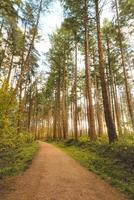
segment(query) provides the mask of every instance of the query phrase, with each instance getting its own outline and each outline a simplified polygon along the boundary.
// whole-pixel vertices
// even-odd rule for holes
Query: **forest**
[[[14,175],[18,175],[22,171],[27,169],[39,147],[37,140],[46,141],[60,148],[76,160],[82,165],[100,176],[109,182],[127,195],[132,199],[134,198],[134,174],[133,170],[134,164],[134,0],[56,0],[1,0],[0,5],[0,179],[2,180]],[[49,36],[50,48],[41,59],[41,54],[36,45],[42,41],[42,36],[40,33],[40,22],[43,15],[58,1],[63,9],[63,20],[60,26],[53,32]],[[105,14],[107,6],[109,6],[112,14],[111,18]],[[43,63],[40,62],[44,59]]]

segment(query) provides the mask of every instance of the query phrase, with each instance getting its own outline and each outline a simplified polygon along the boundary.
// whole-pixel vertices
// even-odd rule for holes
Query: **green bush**
[[[4,153],[2,159],[0,163],[0,179],[3,179],[7,177],[17,175],[20,171],[24,171],[30,165],[32,161],[32,159],[34,155],[37,150],[38,146],[36,142],[31,142],[33,143],[22,144],[24,145],[16,149],[12,149],[12,152],[11,150]]]
[[[6,178],[7,176],[11,176],[16,174],[20,171],[25,169],[31,161],[32,159],[32,157],[37,149],[37,145],[34,141],[34,139],[32,135],[26,132],[17,134],[12,127],[8,127],[3,129],[2,129],[0,133],[0,179]]]

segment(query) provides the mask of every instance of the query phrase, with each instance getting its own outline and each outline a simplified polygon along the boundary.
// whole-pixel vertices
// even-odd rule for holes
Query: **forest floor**
[[[98,176],[82,167],[77,162],[67,155],[61,150],[50,144],[40,142],[40,148],[37,154],[33,160],[33,162],[29,169],[17,177],[10,180],[6,180],[5,183],[0,185],[0,200],[126,200],[128,199],[115,189],[99,178]]]

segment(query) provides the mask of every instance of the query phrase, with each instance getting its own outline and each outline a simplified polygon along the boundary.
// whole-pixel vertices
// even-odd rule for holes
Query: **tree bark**
[[[108,98],[108,94],[106,84],[104,68],[104,61],[103,52],[102,39],[100,27],[100,22],[99,5],[99,0],[95,0],[96,17],[97,29],[98,45],[99,62],[99,68],[101,83],[102,91],[103,101],[105,117],[108,133],[109,141],[110,143],[115,141],[117,139],[117,135],[114,122],[113,121]]]
[[[75,140],[78,140],[78,118],[77,103],[77,42],[75,45],[75,63],[74,78],[74,106],[75,104],[74,109],[74,114],[75,112],[74,117],[74,130]]]
[[[92,93],[92,89],[91,76],[90,72],[89,57],[89,40],[88,23],[88,4],[87,0],[85,0],[85,14],[84,25],[85,39],[84,37],[85,43],[85,65],[86,81],[86,91],[88,107],[87,111],[88,125],[88,134],[91,140],[96,140],[97,136],[96,137],[95,123],[94,110],[93,106]]]
[[[124,78],[125,89],[127,102],[128,106],[128,108],[131,119],[133,129],[134,131],[134,112],[132,107],[132,103],[130,91],[129,84],[127,76],[126,68],[125,64],[125,60],[124,53],[123,44],[121,36],[121,29],[120,20],[118,8],[118,2],[119,1],[115,0],[116,10],[117,17],[118,27],[119,44],[120,48],[121,58],[123,70]]]

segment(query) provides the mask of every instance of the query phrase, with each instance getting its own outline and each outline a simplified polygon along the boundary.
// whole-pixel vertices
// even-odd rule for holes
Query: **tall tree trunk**
[[[90,72],[89,57],[89,36],[88,25],[89,27],[88,20],[88,4],[87,0],[85,0],[85,14],[84,25],[85,39],[84,37],[85,43],[85,65],[86,81],[86,91],[88,108],[87,110],[88,126],[88,134],[91,140],[96,140],[97,136],[96,137],[95,123],[94,110],[93,106],[92,93],[92,89],[91,76]]]
[[[114,78],[114,91],[113,89],[114,93],[115,104],[116,118],[117,122],[118,130],[119,135],[122,135],[121,118],[121,112],[118,100],[117,89],[115,77]]]
[[[102,91],[103,101],[104,109],[106,124],[107,125],[109,141],[110,143],[115,141],[117,139],[117,135],[114,122],[113,121],[108,98],[108,94],[106,84],[104,68],[104,60],[103,53],[102,38],[100,28],[100,17],[99,4],[99,0],[95,0],[96,17],[97,29],[98,45],[99,61],[99,68],[101,83]]]
[[[102,110],[101,106],[102,108],[101,104],[100,93],[98,86],[98,84],[95,86],[97,87],[96,90],[96,99],[97,103],[96,101],[97,107],[97,113],[98,127],[98,133],[99,137],[102,137],[104,133],[103,120],[103,115]]]
[[[22,84],[20,84],[19,98],[19,102],[18,115],[17,128],[17,133],[20,133],[22,126],[21,128],[22,123],[21,125],[22,115]]]
[[[50,136],[50,111],[48,111],[47,122],[47,138],[51,137]]]
[[[29,133],[31,130],[31,121],[32,107],[32,89],[30,86],[29,97],[29,103],[28,114],[27,127]]]
[[[95,88],[96,103],[96,112],[97,116],[98,128],[98,136],[101,137],[102,137],[104,133],[103,118],[103,113],[101,104],[102,104],[100,92],[99,86],[99,82],[96,74],[95,73],[94,79],[96,90]],[[96,58],[94,47],[93,49],[93,53],[92,51],[93,55],[93,63],[95,71],[96,72],[97,72],[96,61],[95,56]]]
[[[78,140],[78,116],[77,101],[77,47],[78,49],[77,44],[76,42],[75,47],[75,63],[74,78],[74,106],[75,104],[74,109],[74,130],[75,140]]]
[[[58,76],[57,92],[57,134],[60,139],[62,137],[61,130],[61,111],[60,113],[61,107],[61,68],[59,68],[59,73],[58,74],[59,78]]]
[[[74,105],[72,101],[71,103],[70,109],[70,113],[71,127],[71,133],[72,139],[74,136],[74,114],[73,116],[74,112]]]
[[[125,89],[127,101],[129,113],[130,115],[133,129],[134,131],[134,113],[132,103],[130,91],[129,84],[128,80],[127,75],[126,69],[125,62],[124,52],[122,39],[121,34],[122,36],[121,31],[121,29],[120,20],[118,8],[118,2],[119,1],[115,0],[116,10],[117,19],[118,25],[118,30],[119,42],[120,48],[121,58],[123,70],[124,77]]]
[[[114,99],[115,107],[116,118],[117,124],[119,135],[123,134],[122,133],[121,123],[120,119],[121,121],[120,115],[120,111],[119,107],[118,102],[116,91],[115,79],[112,69],[111,63],[111,59],[110,44],[108,35],[106,35],[107,49],[108,62],[109,68],[109,72],[112,86],[112,90]]]
[[[57,137],[57,101],[56,96],[56,92],[55,90],[55,95],[54,104],[53,117],[53,138],[56,139]]]
[[[63,73],[63,84],[62,99],[62,108],[63,122],[63,135],[64,139],[66,139],[68,135],[68,111],[67,106],[68,108],[67,101],[67,71],[66,66],[64,66]]]
[[[37,84],[36,87],[36,93],[35,106],[35,139],[38,139],[38,111],[39,113],[38,108],[38,100],[37,102],[38,97],[38,93]]]

